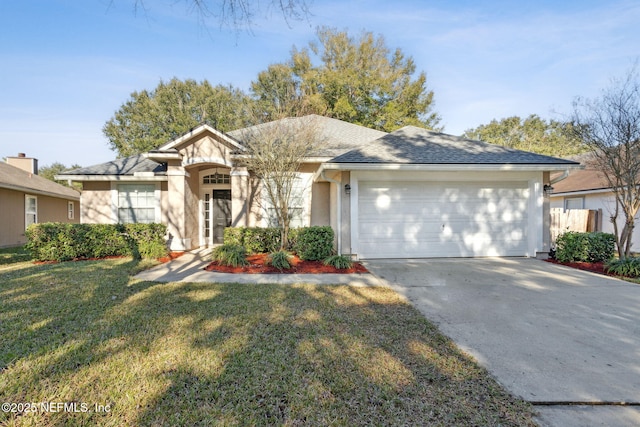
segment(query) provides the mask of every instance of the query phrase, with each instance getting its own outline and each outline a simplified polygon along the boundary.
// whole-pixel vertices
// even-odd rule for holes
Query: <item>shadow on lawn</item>
[[[8,401],[32,401],[32,392],[46,386],[63,394],[45,398],[80,402],[90,397],[114,405],[108,419],[98,414],[53,414],[47,423],[61,425],[72,419],[77,424],[92,422],[125,425],[190,425],[215,424],[252,425],[279,424],[296,425],[413,424],[530,425],[530,408],[511,397],[409,305],[388,288],[354,288],[346,286],[306,286],[181,283],[163,284],[131,281],[126,272],[136,267],[136,260],[116,269],[113,261],[39,266],[0,276],[12,284],[9,288],[0,284],[0,298],[7,302],[0,311],[3,321],[12,335],[4,333],[1,368],[20,377],[1,381],[9,385],[0,395]],[[30,319],[14,329],[22,317]],[[42,362],[28,364],[41,356]],[[24,361],[29,369],[18,366]]]

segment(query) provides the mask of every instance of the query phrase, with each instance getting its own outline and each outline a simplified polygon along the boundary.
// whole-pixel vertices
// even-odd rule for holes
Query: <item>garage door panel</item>
[[[526,182],[507,183],[500,186],[474,183],[405,182],[401,183],[361,182],[359,186],[358,235],[359,255],[364,258],[468,256],[508,256],[525,255],[527,246],[527,213],[529,190]]]

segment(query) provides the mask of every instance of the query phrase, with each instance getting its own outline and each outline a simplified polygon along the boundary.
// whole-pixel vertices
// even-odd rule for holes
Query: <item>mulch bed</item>
[[[545,261],[552,263],[566,266],[571,267],[576,269],[588,271],[604,275],[616,277],[621,277],[613,273],[608,273],[605,268],[605,264],[602,262],[593,263],[585,262],[560,262],[554,259],[548,259]]]
[[[247,256],[247,261],[251,264],[243,267],[233,267],[220,265],[216,262],[211,263],[204,269],[208,271],[227,273],[262,274],[325,274],[334,273],[341,274],[368,273],[368,270],[360,263],[354,262],[352,267],[348,269],[337,269],[331,266],[324,265],[322,261],[304,261],[295,255],[289,261],[293,268],[286,270],[280,270],[271,266],[265,265],[265,260],[268,254],[255,254]]]

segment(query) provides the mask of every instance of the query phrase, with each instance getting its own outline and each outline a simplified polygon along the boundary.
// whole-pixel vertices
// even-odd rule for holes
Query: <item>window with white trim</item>
[[[37,223],[37,196],[25,195],[25,228],[32,224]]]
[[[564,200],[565,206],[565,210],[574,209],[584,209],[584,197],[574,197],[570,198],[565,198]]]
[[[203,177],[203,184],[229,184],[230,182],[230,175],[228,174],[216,173],[209,175]]]
[[[156,200],[155,195],[155,185],[151,184],[118,184],[118,223],[153,223],[155,219]]]
[[[75,207],[74,202],[70,201],[68,201],[68,219],[73,220],[75,217]]]

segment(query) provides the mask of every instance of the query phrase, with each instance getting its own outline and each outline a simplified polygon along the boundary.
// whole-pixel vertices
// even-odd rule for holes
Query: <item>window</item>
[[[230,175],[226,174],[214,173],[215,174],[208,175],[203,177],[203,184],[229,184],[230,182]]]
[[[566,198],[564,199],[565,205],[565,210],[574,209],[584,209],[584,198],[582,197],[576,197],[574,198]]]
[[[155,185],[126,184],[118,185],[118,223],[153,223],[155,220],[155,209],[156,205],[155,190]]]
[[[72,220],[75,216],[75,213],[74,202],[70,201],[68,203],[68,219]]]
[[[25,228],[32,224],[37,223],[37,197],[35,196],[25,195]]]

